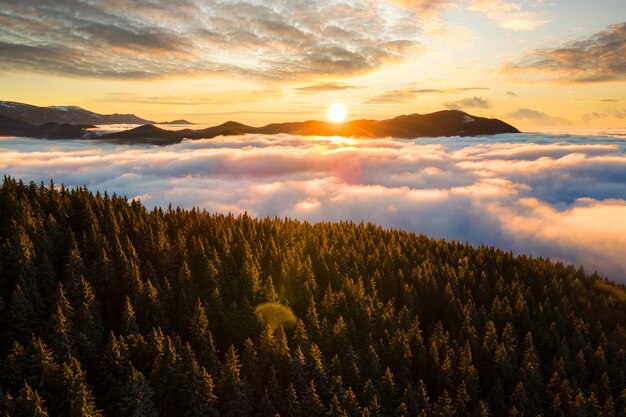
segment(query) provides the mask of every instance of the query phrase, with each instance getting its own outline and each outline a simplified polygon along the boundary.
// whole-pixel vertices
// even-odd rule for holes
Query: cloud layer
[[[626,142],[621,138],[560,135],[501,135],[497,137],[402,140],[361,140],[357,139],[249,135],[200,141],[188,141],[169,147],[124,146],[84,141],[47,141],[18,138],[0,139],[0,170],[21,179],[47,182],[50,178],[68,185],[87,185],[93,190],[105,190],[141,199],[148,206],[172,204],[187,208],[196,206],[219,212],[247,212],[256,216],[288,216],[313,221],[366,220],[390,227],[403,228],[436,237],[494,245],[521,253],[551,257],[584,265],[589,270],[597,270],[615,280],[626,282],[626,223],[622,221],[626,216]]]
[[[541,12],[547,6],[540,0],[529,2],[501,0],[467,0],[456,2],[445,0],[376,0],[354,1],[326,0],[288,0],[277,2],[254,0],[180,0],[176,1],[156,0],[32,0],[26,1],[0,0],[0,70],[34,72],[59,75],[111,79],[149,79],[182,76],[192,77],[210,75],[247,76],[269,80],[310,80],[339,79],[378,70],[386,64],[413,59],[420,50],[419,40],[428,35],[433,22],[441,22],[445,10],[460,9],[483,14],[503,28],[513,30],[531,30],[548,22]]]

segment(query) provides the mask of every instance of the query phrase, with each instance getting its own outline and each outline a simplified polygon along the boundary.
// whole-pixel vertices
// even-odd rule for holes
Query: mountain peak
[[[85,110],[78,106],[72,106],[74,105],[70,106],[49,106],[46,108],[62,111],[67,111],[65,112],[72,111],[85,111]]]

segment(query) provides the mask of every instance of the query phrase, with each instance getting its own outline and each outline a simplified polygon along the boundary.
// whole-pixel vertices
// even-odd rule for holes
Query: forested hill
[[[309,224],[289,220],[226,216],[175,209],[147,211],[140,203],[87,191],[22,184],[6,178],[0,190],[0,416],[302,416],[624,416],[626,412],[626,290],[575,268],[543,260],[517,256],[495,249],[434,240],[412,233],[350,223]],[[272,312],[282,314],[284,327]]]

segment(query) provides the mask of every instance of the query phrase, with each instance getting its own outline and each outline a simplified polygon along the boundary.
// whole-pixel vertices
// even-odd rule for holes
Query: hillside
[[[10,118],[0,115],[0,136],[18,136],[53,139],[66,138],[81,138],[87,133],[86,129],[96,127],[92,125],[75,125],[64,123],[63,124],[52,122],[44,123],[40,125],[35,125],[15,119]]]
[[[492,248],[437,240],[407,232],[348,222],[311,224],[284,219],[256,219],[169,208],[149,211],[137,201],[54,186],[25,185],[5,177],[0,190],[0,415],[23,416],[342,416],[623,416],[626,409],[626,289],[576,268],[540,259],[520,257]]]

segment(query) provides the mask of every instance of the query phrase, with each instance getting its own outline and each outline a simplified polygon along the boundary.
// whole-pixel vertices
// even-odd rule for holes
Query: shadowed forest
[[[413,233],[348,222],[311,224],[285,219],[258,219],[171,208],[148,210],[139,202],[80,189],[22,183],[6,177],[0,189],[0,416],[13,416],[324,416],[626,416],[626,289],[577,268],[541,259],[518,256],[492,248],[435,240]]]

